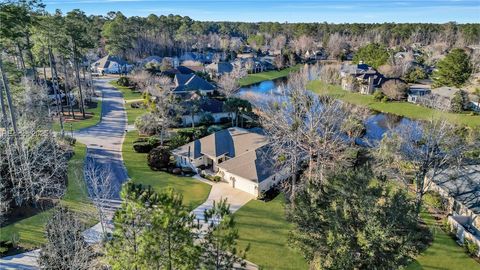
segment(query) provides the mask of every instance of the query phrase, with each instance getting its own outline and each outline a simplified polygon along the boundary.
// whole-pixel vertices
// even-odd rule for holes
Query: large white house
[[[210,135],[187,144],[174,150],[173,154],[179,166],[190,167],[198,171],[197,167],[203,167],[215,174],[221,177],[223,181],[227,182],[233,187],[256,196],[258,196],[289,176],[288,171],[281,171],[277,170],[274,159],[269,150],[269,145],[266,137],[261,134],[261,130],[248,130],[236,127],[219,131]]]

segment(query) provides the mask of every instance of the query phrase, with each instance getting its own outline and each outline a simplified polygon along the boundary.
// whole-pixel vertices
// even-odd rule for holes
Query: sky
[[[65,12],[78,8],[84,11],[88,14],[103,15],[110,11],[120,11],[127,16],[146,16],[150,14],[163,15],[173,14],[187,16],[195,20],[206,21],[227,21],[262,22],[268,21],[285,22],[318,22],[341,23],[363,22],[368,23],[396,22],[400,23],[407,22],[442,23],[452,21],[463,23],[473,22],[480,23],[480,0],[388,0],[384,1],[376,0],[308,0],[299,1],[291,0],[208,0],[204,1],[196,0],[43,0],[50,12],[59,9]]]

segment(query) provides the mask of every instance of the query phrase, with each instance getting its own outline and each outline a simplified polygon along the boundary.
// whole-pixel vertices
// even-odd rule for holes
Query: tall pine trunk
[[[63,108],[59,91],[58,80],[58,78],[54,61],[52,52],[50,47],[48,47],[48,52],[49,58],[50,68],[53,84],[54,93],[56,102],[57,110],[58,115],[59,113],[59,120],[61,131],[61,135],[63,136],[64,135],[63,114]]]
[[[76,76],[78,88],[79,88],[80,102],[80,108],[84,119],[86,118],[85,113],[84,102],[82,89],[81,84],[79,68],[79,65],[76,53],[76,46],[74,42],[73,47],[73,58],[75,69]]]

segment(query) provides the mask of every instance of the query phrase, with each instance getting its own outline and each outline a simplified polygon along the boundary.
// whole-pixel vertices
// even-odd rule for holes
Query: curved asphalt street
[[[112,199],[120,199],[119,193],[122,185],[128,178],[126,170],[123,163],[122,154],[122,145],[127,125],[126,112],[124,106],[124,100],[122,94],[115,88],[108,83],[112,79],[97,79],[95,82],[96,89],[101,91],[103,96],[102,107],[102,117],[100,123],[94,126],[80,130],[74,133],[75,138],[80,142],[86,145],[88,149],[87,159],[86,164],[93,159],[96,166],[102,169],[110,170],[111,176],[113,182],[112,191]]]

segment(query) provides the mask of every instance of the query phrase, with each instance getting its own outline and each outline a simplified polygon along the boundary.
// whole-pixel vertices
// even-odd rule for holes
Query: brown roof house
[[[223,181],[229,183],[232,187],[251,194],[255,196],[259,196],[289,176],[288,171],[276,169],[275,161],[270,152],[267,137],[261,134],[261,130],[248,130],[235,127],[222,130],[200,139],[194,141],[178,148],[172,152],[178,165],[184,167],[191,167],[196,171],[200,171],[199,167],[206,167],[205,171],[221,177]]]

